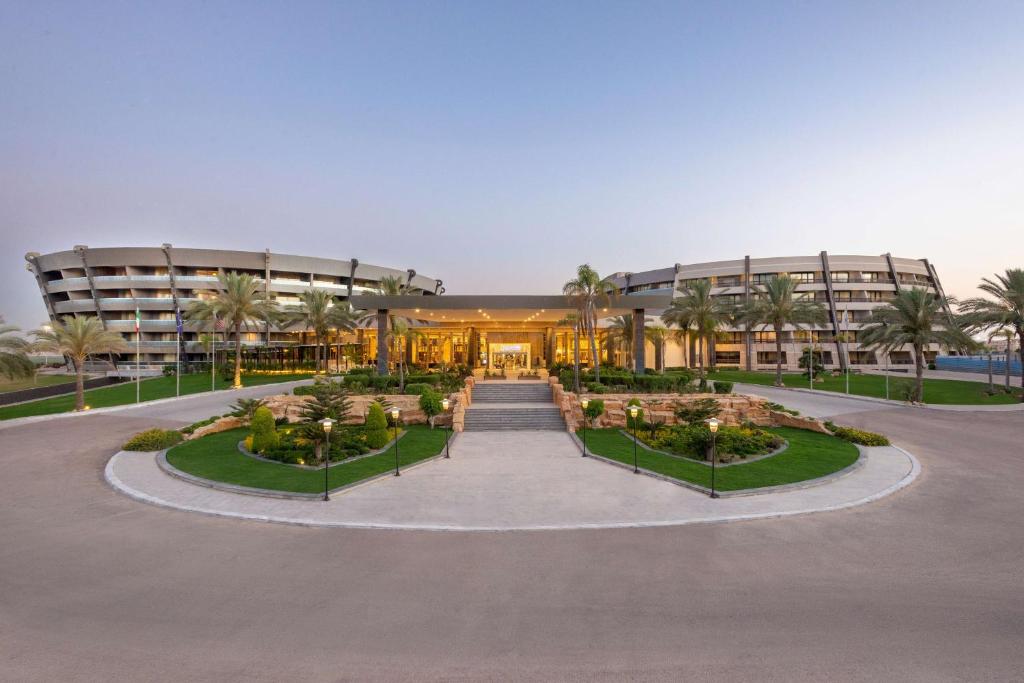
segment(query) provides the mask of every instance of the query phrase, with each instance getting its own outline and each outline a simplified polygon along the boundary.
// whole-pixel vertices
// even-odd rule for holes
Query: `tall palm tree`
[[[556,323],[556,327],[568,326],[572,326],[574,337],[574,357],[573,361],[574,371],[574,390],[578,395],[580,392],[580,354],[579,350],[580,338],[580,317],[578,313],[574,312],[568,314]]]
[[[404,375],[405,355],[404,350],[409,342],[415,339],[423,338],[423,334],[411,326],[409,322],[401,318],[398,318],[391,323],[391,329],[387,334],[388,340],[395,345],[397,354],[397,365],[399,373],[399,391],[404,393]]]
[[[241,388],[241,352],[242,340],[241,335],[243,328],[248,331],[260,323],[270,324],[276,321],[279,314],[276,303],[266,298],[262,288],[251,274],[233,272],[218,274],[219,290],[206,292],[203,298],[191,304],[185,314],[187,320],[197,322],[203,322],[213,320],[222,322],[226,329],[232,330],[235,338],[235,362],[233,388]]]
[[[359,322],[366,312],[354,309],[348,301],[336,302],[329,310],[327,317],[327,322],[328,330],[332,330],[339,334],[339,338],[342,332],[351,332],[356,330],[359,326]]]
[[[407,288],[399,276],[383,276],[375,288],[375,295],[380,296],[405,296],[410,295]],[[407,326],[413,322],[409,319],[389,313],[387,323],[388,330],[384,333],[386,337],[392,337],[391,332],[395,331],[395,323],[399,321],[405,322]],[[377,313],[373,311],[364,311],[357,321],[359,325],[368,327],[376,324]]]
[[[1024,269],[1015,268],[1006,270],[1004,274],[997,274],[992,278],[984,278],[979,286],[982,291],[990,295],[992,299],[979,297],[966,299],[959,306],[968,330],[976,331],[1004,327],[1012,328],[1018,339],[1018,350],[1022,364],[1022,389],[1024,389]],[[1009,347],[1006,360],[1009,364]],[[1024,390],[1020,399],[1024,402]]]
[[[665,368],[665,351],[666,345],[669,335],[669,331],[664,326],[656,325],[645,327],[645,338],[653,344],[655,352],[655,369],[659,372],[663,372]]]
[[[889,354],[908,345],[913,348],[915,364],[915,382],[912,400],[919,403],[923,398],[924,348],[929,345],[938,344],[949,349],[964,350],[973,347],[974,343],[960,327],[958,322],[946,314],[942,300],[921,287],[901,290],[888,304],[875,309],[858,335],[861,346],[870,349],[881,349],[883,353]]]
[[[607,336],[608,340],[614,342],[627,356],[627,363],[630,369],[636,372],[633,350],[634,345],[633,330],[633,314],[625,314],[611,318],[606,329]]]
[[[609,278],[603,278],[588,264],[583,264],[577,267],[576,277],[566,282],[562,293],[570,298],[578,312],[582,330],[588,335],[592,361],[595,372],[595,380],[600,381],[600,364],[597,353],[596,333],[599,308],[607,306],[612,297],[617,296],[618,289]]]
[[[287,326],[297,325],[313,330],[315,350],[315,369],[318,373],[327,369],[321,361],[322,349],[330,328],[330,315],[335,299],[334,295],[323,289],[310,288],[298,295],[301,303],[286,307],[282,313],[282,320]]]
[[[4,319],[0,316],[0,373],[9,379],[28,377],[32,376],[35,371],[35,364],[27,357],[27,352],[31,350],[31,344],[24,338],[13,333],[20,331],[18,327],[4,324]]]
[[[118,353],[128,349],[122,336],[118,333],[105,330],[100,320],[93,316],[64,316],[61,320],[51,323],[49,327],[38,330],[33,333],[36,338],[35,348],[41,351],[65,355],[72,360],[76,373],[76,389],[75,410],[82,410],[84,406],[84,364],[91,356],[99,354]]]
[[[826,323],[829,317],[823,304],[815,301],[795,298],[795,289],[799,283],[787,275],[772,276],[768,281],[755,287],[754,294],[749,303],[738,311],[737,318],[740,323],[749,326],[770,326],[775,333],[776,356],[776,371],[775,386],[783,387],[782,374],[782,332],[788,324],[797,330]]]
[[[710,280],[702,279],[687,285],[680,285],[677,290],[681,295],[672,300],[670,305],[661,316],[662,320],[666,325],[675,326],[682,330],[692,330],[697,337],[698,362],[700,383],[705,383],[704,360],[704,343],[712,338],[718,329],[731,319],[732,307],[710,294],[712,287]]]

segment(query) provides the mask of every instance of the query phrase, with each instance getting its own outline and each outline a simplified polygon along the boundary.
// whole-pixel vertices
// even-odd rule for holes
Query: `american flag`
[[[214,316],[214,327],[215,331],[223,331],[225,328],[224,322],[220,319]]]

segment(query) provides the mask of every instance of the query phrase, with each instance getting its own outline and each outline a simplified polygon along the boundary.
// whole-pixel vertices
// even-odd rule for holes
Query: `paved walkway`
[[[271,499],[223,492],[188,484],[160,471],[152,454],[118,453],[109,463],[105,476],[117,489],[151,503],[210,514],[315,526],[489,531],[664,526],[793,515],[849,507],[874,500],[907,485],[918,473],[915,460],[896,448],[871,448],[864,466],[831,483],[779,493],[714,500],[700,493],[582,456],[566,433],[546,431],[462,433],[453,448],[451,460],[439,459],[408,470],[399,478],[382,478],[335,496],[328,502]]]

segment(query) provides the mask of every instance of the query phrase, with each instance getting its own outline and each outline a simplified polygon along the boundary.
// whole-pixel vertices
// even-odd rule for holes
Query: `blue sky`
[[[401,267],[444,279],[449,292],[553,292],[584,259],[605,273],[736,257],[817,253],[883,253],[932,259],[950,292],[970,296],[979,277],[1024,261],[1024,3],[409,3],[53,3],[0,1],[0,225],[6,244],[0,267],[1,310],[11,322],[32,327],[45,317],[36,288],[23,268],[22,253],[117,244],[203,246],[313,253]]]

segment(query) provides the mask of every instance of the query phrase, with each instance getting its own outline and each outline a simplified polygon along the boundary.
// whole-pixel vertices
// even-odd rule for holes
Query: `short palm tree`
[[[625,314],[611,318],[608,326],[606,329],[608,340],[613,342],[626,354],[628,367],[636,372],[633,350],[634,345],[633,330],[633,314]]]
[[[610,278],[603,278],[588,264],[583,264],[577,267],[576,277],[566,282],[563,288],[563,294],[569,297],[577,310],[582,331],[588,335],[591,357],[595,373],[595,380],[600,381],[600,364],[597,352],[596,334],[598,317],[597,313],[598,309],[608,305],[611,299],[617,295],[618,290]]]
[[[751,300],[737,312],[736,316],[738,321],[749,329],[756,326],[769,326],[774,331],[776,350],[776,371],[775,386],[783,387],[782,374],[782,333],[787,324],[797,330],[826,323],[828,319],[828,314],[823,304],[810,300],[795,298],[795,292],[798,282],[787,275],[772,276],[767,282],[756,286]]]
[[[916,287],[900,291],[889,303],[874,310],[858,336],[862,347],[869,349],[880,349],[884,353],[889,354],[906,346],[912,346],[915,363],[915,382],[911,401],[918,402],[923,400],[924,349],[929,345],[938,344],[949,349],[964,350],[973,347],[974,343],[953,318],[947,314],[940,298],[922,288]]]
[[[992,278],[984,278],[979,286],[982,291],[990,295],[991,299],[979,297],[966,299],[958,306],[968,330],[977,331],[1005,327],[1013,330],[1018,340],[1018,350],[1022,363],[1022,388],[1024,388],[1024,269],[1006,269],[1005,274],[997,274]],[[1009,347],[1006,360],[1009,364]],[[1024,402],[1024,390],[1020,399]]]
[[[35,366],[26,353],[31,350],[31,344],[24,338],[16,334],[19,330],[16,326],[6,325],[0,316],[0,374],[10,379],[29,377],[35,372]]]
[[[276,303],[266,298],[260,285],[251,274],[231,272],[218,275],[219,290],[206,292],[204,296],[191,304],[185,314],[187,320],[197,322],[218,321],[233,332],[235,340],[235,362],[233,388],[241,388],[241,363],[242,329],[250,330],[262,323],[269,324],[277,320],[279,314]]]
[[[355,331],[359,326],[359,322],[366,312],[354,309],[349,302],[345,301],[335,302],[335,303],[329,310],[327,317],[328,330],[338,333]]]
[[[704,342],[710,340],[719,328],[730,320],[732,312],[731,307],[711,294],[712,285],[708,279],[702,279],[687,285],[680,285],[677,289],[681,296],[674,298],[661,317],[666,325],[675,326],[682,330],[693,330],[697,337],[699,375],[701,383],[705,383],[704,362]]]
[[[122,336],[118,333],[105,330],[99,318],[92,316],[64,316],[61,320],[51,323],[48,328],[39,329],[33,333],[36,338],[35,348],[41,351],[64,355],[72,360],[76,373],[76,389],[75,410],[84,409],[84,364],[92,356],[99,354],[118,353],[128,349]]]
[[[330,328],[330,315],[335,299],[334,295],[323,289],[310,288],[298,295],[301,303],[284,308],[281,316],[283,323],[289,326],[298,325],[313,331],[315,348],[314,359],[316,372],[320,372],[326,369],[321,361],[322,349]]]
[[[555,324],[560,327],[567,326],[572,327],[574,336],[574,355],[573,359],[574,375],[574,390],[578,395],[580,392],[580,355],[579,351],[580,335],[580,319],[578,313],[573,312],[568,314]]]
[[[645,338],[653,344],[655,352],[655,369],[659,372],[663,372],[665,368],[665,350],[667,341],[669,337],[669,331],[664,326],[656,325],[645,327]]]
[[[397,358],[397,365],[399,373],[399,391],[404,393],[404,375],[405,355],[404,351],[411,340],[422,338],[423,334],[411,326],[409,322],[401,318],[399,318],[391,322],[391,329],[387,335],[388,341],[395,346]]]

